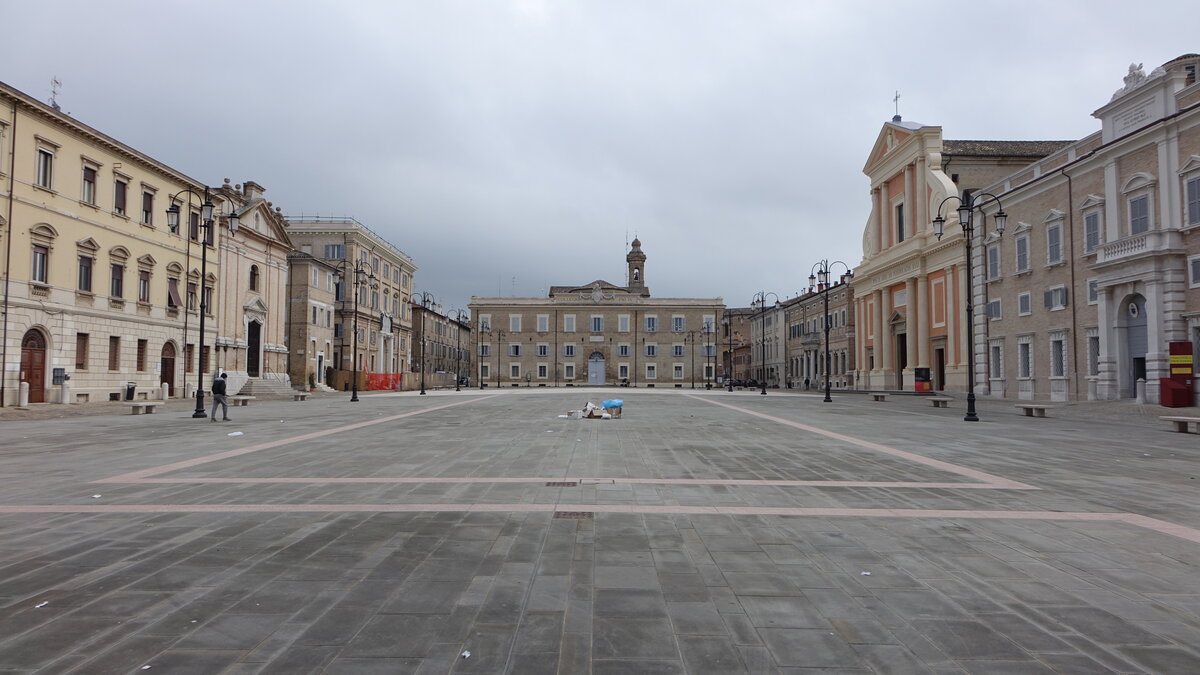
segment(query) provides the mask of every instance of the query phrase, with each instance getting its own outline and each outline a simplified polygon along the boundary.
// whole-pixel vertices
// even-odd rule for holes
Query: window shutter
[[[1191,283],[1200,283],[1200,257],[1195,259],[1191,260]]]
[[[1065,307],[1068,305],[1068,289],[1064,287],[1060,289],[1061,295],[1061,305]]]
[[[1053,292],[1050,290],[1045,290],[1044,293],[1044,306],[1048,308],[1052,306],[1053,302]]]

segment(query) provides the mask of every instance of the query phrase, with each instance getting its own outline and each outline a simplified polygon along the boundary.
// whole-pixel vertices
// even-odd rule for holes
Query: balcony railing
[[[1098,264],[1149,253],[1161,252],[1173,249],[1182,248],[1181,234],[1174,230],[1152,230],[1102,244],[1099,248],[1097,259]]]

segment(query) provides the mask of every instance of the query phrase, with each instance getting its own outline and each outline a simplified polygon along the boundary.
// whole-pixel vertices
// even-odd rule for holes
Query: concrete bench
[[[1190,430],[1190,425],[1196,424],[1199,433],[1200,431],[1200,417],[1168,416],[1160,416],[1159,419],[1170,423],[1174,426],[1174,431],[1187,434]]]
[[[873,400],[877,402],[886,402],[887,398],[888,398],[888,394],[884,393],[872,393]]]
[[[944,408],[948,407],[948,403],[955,399],[948,397],[932,397],[928,399],[934,407],[940,408]]]
[[[1015,404],[1014,407],[1023,410],[1025,416],[1034,417],[1046,417],[1046,411],[1052,408],[1051,406],[1036,404]]]
[[[255,399],[255,396],[229,396],[228,399],[229,405],[236,407],[237,406],[248,406],[249,402]]]
[[[132,401],[128,402],[124,402],[124,405],[129,406],[131,410],[131,414],[153,414],[156,407],[163,403],[160,401]]]
[[[293,401],[306,401],[309,395],[309,392],[293,392]]]

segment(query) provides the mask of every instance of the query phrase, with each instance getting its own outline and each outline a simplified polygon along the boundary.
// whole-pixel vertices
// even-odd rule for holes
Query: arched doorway
[[[1148,350],[1148,334],[1145,298],[1138,293],[1127,297],[1121,304],[1120,309],[1121,322],[1119,329],[1123,357],[1118,376],[1120,380],[1120,387],[1124,397],[1131,398],[1136,397],[1136,380],[1146,378],[1146,354]]]
[[[595,386],[603,385],[605,382],[605,357],[599,352],[594,352],[589,356],[588,363],[588,385]]]
[[[47,346],[45,337],[40,331],[31,329],[23,336],[22,343],[20,373],[20,382],[27,382],[29,386],[29,403],[45,403],[45,357]]]
[[[247,375],[250,377],[260,377],[261,343],[261,332],[262,324],[258,321],[254,320],[249,322],[247,329]]]
[[[160,360],[160,382],[168,384],[168,397],[175,397],[175,364],[176,350],[173,342],[168,342],[163,345]]]

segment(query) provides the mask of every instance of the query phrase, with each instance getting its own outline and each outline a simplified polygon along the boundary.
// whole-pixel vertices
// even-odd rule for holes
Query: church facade
[[[551,286],[547,297],[472,297],[470,305],[475,377],[480,386],[590,386],[615,385],[694,388],[716,383],[721,338],[716,329],[722,319],[724,306],[721,298],[653,298],[646,283],[646,256],[635,238],[626,257],[628,283],[623,286],[599,279],[583,285]]]

